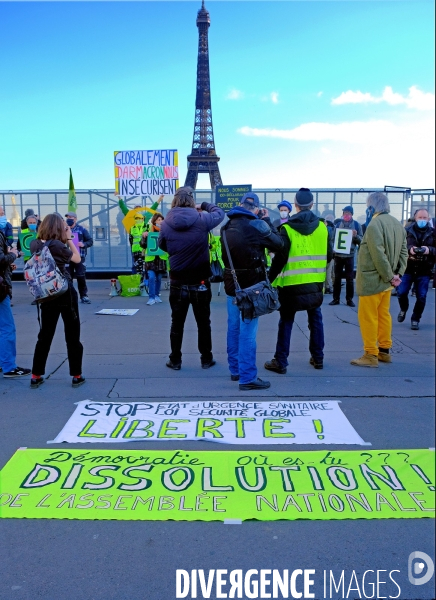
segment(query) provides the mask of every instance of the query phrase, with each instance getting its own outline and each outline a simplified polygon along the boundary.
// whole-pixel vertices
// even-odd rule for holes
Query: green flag
[[[69,190],[68,203],[68,212],[77,212],[77,201],[74,186],[72,173],[70,168]]]

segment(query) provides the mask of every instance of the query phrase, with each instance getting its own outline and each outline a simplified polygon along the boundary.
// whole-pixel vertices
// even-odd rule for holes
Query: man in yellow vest
[[[270,279],[279,292],[280,308],[280,317],[275,355],[273,359],[265,363],[265,369],[284,375],[287,371],[291,334],[296,312],[303,310],[307,311],[310,334],[309,348],[311,356],[310,363],[316,369],[323,369],[323,360],[324,336],[321,306],[323,299],[323,286],[326,276],[326,266],[333,253],[326,226],[311,210],[313,205],[313,196],[308,188],[300,188],[295,197],[296,214],[289,218],[288,222],[281,226],[280,233],[284,243],[284,248],[275,254],[270,271]]]

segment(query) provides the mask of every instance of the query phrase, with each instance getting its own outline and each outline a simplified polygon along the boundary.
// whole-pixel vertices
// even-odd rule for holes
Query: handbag
[[[212,261],[210,266],[211,268],[212,275],[210,279],[211,283],[216,283],[224,281],[224,274],[223,269],[219,260],[217,259]]]
[[[241,316],[244,321],[250,321],[255,318],[274,312],[280,308],[277,290],[271,286],[265,270],[265,280],[247,288],[241,289],[238,281],[226,238],[226,233],[224,229],[222,235],[224,242],[231,269],[231,273],[235,284],[235,302],[241,312]]]

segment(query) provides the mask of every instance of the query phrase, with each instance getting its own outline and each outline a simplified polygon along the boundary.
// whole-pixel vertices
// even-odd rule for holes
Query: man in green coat
[[[388,363],[392,361],[390,351],[392,344],[392,322],[390,311],[391,288],[400,286],[402,276],[406,268],[408,255],[405,230],[399,221],[389,214],[390,209],[387,196],[379,191],[368,195],[367,206],[374,208],[374,214],[366,230],[359,249],[356,278],[356,291],[359,298],[358,316],[364,348],[364,356],[351,361],[351,365],[367,367],[378,367],[379,361]]]

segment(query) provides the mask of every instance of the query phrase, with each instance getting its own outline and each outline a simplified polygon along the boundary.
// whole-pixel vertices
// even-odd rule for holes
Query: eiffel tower
[[[222,182],[218,165],[219,158],[216,153],[214,139],[212,119],[209,64],[208,31],[210,24],[210,14],[206,9],[202,0],[202,8],[198,11],[196,23],[199,31],[199,38],[197,72],[196,104],[193,140],[191,154],[187,157],[188,163],[188,170],[184,185],[196,188],[199,173],[208,173],[212,190],[218,185],[222,185]]]

